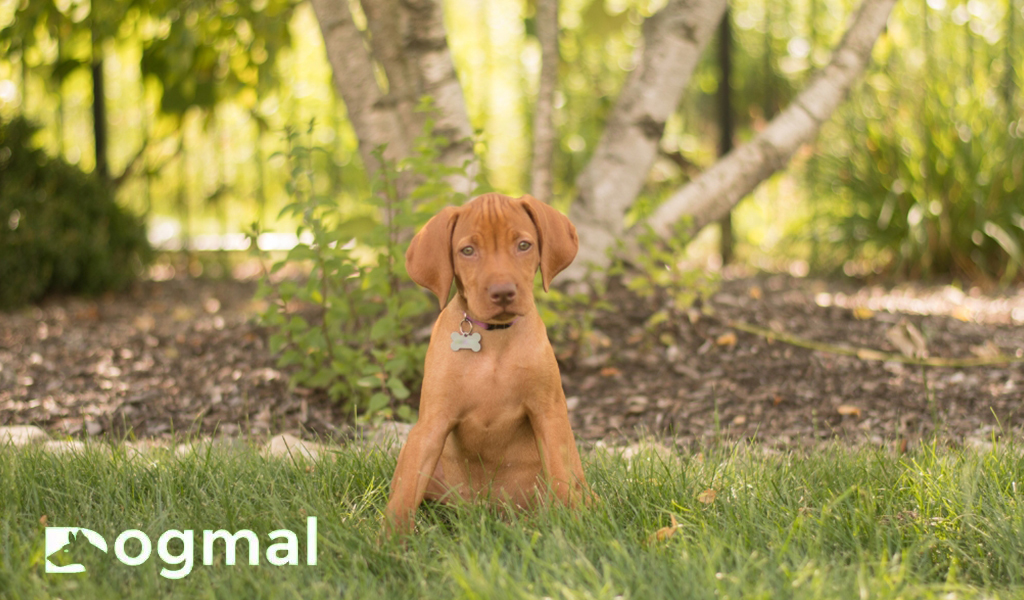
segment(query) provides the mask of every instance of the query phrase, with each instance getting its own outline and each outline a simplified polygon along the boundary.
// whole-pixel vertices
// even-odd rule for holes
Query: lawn
[[[537,513],[509,513],[474,507],[428,507],[419,512],[418,532],[401,543],[379,538],[394,454],[346,447],[315,462],[268,458],[245,444],[197,451],[179,458],[166,449],[135,456],[99,445],[82,454],[53,455],[34,447],[0,449],[0,598],[639,598],[911,598],[1024,597],[1024,511],[1020,498],[1024,463],[1018,448],[999,446],[990,453],[925,446],[899,457],[889,450],[834,447],[814,453],[776,454],[743,444],[710,448],[700,455],[645,452],[628,460],[598,449],[583,453],[587,477],[603,501],[579,513],[554,507]],[[44,526],[86,527],[102,535],[111,550],[105,554],[78,537],[70,552],[53,554],[53,565],[82,563],[85,573],[45,573]],[[246,541],[237,543],[236,565],[226,566],[223,541],[214,543],[211,564],[203,564],[204,530],[245,530],[259,537],[259,564],[250,567]],[[115,559],[115,538],[131,529],[141,530],[153,545],[150,558],[136,567]],[[192,570],[178,579],[163,577],[160,571],[184,573],[177,557],[190,555],[180,539],[169,542],[161,559],[159,538],[167,530],[192,530]],[[276,557],[287,544],[269,534],[284,529],[295,533],[297,565],[274,566],[268,559],[269,544],[279,544]],[[307,517],[317,517],[316,565],[307,564]],[[129,557],[140,554],[143,543],[131,539],[122,548]]]

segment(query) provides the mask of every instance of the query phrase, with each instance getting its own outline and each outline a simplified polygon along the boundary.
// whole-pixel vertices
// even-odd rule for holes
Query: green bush
[[[911,13],[908,4],[896,10],[889,33],[876,46],[877,66],[822,133],[822,154],[808,165],[818,216],[813,257],[819,269],[841,268],[849,275],[865,275],[872,272],[910,277],[959,275],[972,280],[1015,280],[1024,260],[1024,111],[1014,65],[1021,65],[1024,53],[1006,40],[1020,20],[1003,11],[1008,6],[1000,1],[998,9],[979,11],[957,2],[937,8],[911,5],[927,14]]]
[[[414,330],[430,323],[437,301],[409,280],[404,261],[411,233],[444,205],[463,203],[469,196],[452,191],[445,178],[468,167],[451,169],[440,164],[439,151],[446,139],[432,136],[433,122],[428,120],[425,132],[418,140],[417,154],[399,165],[383,160],[383,147],[375,153],[382,166],[368,201],[375,209],[374,214],[345,219],[331,190],[321,191],[315,180],[313,157],[319,150],[293,130],[288,132],[290,179],[287,187],[292,201],[281,213],[302,219],[296,234],[312,236],[310,244],[300,243],[274,265],[261,282],[256,296],[270,301],[260,320],[270,329],[269,348],[278,355],[278,366],[290,369],[290,385],[322,389],[361,419],[392,417],[411,420],[414,414],[406,401],[421,383],[427,340],[414,336]],[[304,265],[310,272],[303,281],[271,277],[287,265]],[[411,175],[417,186],[408,197],[399,198],[394,185],[398,177]],[[255,251],[259,227],[256,223],[251,234]],[[427,102],[420,110],[430,110]]]
[[[135,277],[151,256],[143,221],[116,204],[111,190],[95,177],[59,159],[52,158],[32,145],[32,137],[38,128],[21,117],[8,122],[0,121],[0,308],[10,308],[36,300],[50,292],[94,294],[123,287]]]

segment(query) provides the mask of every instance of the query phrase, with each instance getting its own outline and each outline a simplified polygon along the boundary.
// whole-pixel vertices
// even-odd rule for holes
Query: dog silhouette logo
[[[45,573],[77,573],[84,572],[87,568],[79,563],[73,563],[62,565],[54,564],[50,559],[70,552],[71,550],[81,546],[83,540],[107,554],[108,549],[107,543],[101,535],[90,529],[75,527],[45,527],[45,548],[46,554]]]

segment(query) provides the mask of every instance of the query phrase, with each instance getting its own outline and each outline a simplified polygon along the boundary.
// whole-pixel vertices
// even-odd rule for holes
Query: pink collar
[[[468,314],[464,312],[464,320],[468,321],[472,324],[484,330],[497,330],[510,328],[514,323],[518,321],[520,317],[517,317],[508,323],[500,324],[491,324],[478,321],[468,316]]]

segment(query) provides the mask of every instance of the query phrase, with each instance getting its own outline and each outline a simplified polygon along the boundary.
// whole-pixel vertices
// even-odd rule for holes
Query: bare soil
[[[894,444],[899,448],[937,435],[947,443],[984,444],[1002,436],[1022,437],[1024,407],[1024,288],[993,296],[941,286],[873,287],[779,276],[728,279],[698,310],[672,312],[669,320],[648,327],[650,316],[667,305],[667,298],[640,298],[613,281],[605,298],[615,309],[597,313],[585,346],[556,346],[576,436],[587,442],[633,438],[645,432],[696,448],[714,439],[756,439],[770,447],[810,446],[833,438],[852,444]],[[14,313],[0,314],[0,425],[35,424],[56,435],[155,438],[276,434],[282,432],[343,439],[353,436],[352,417],[318,390],[291,389],[267,348],[267,332],[254,322],[253,281],[178,278],[140,283],[127,292],[98,299],[60,298]],[[932,357],[1007,357],[1003,364],[962,368],[925,367],[886,360],[871,360],[770,340],[729,327],[736,320],[821,343],[900,354],[899,333],[916,329],[923,335],[916,348]]]

